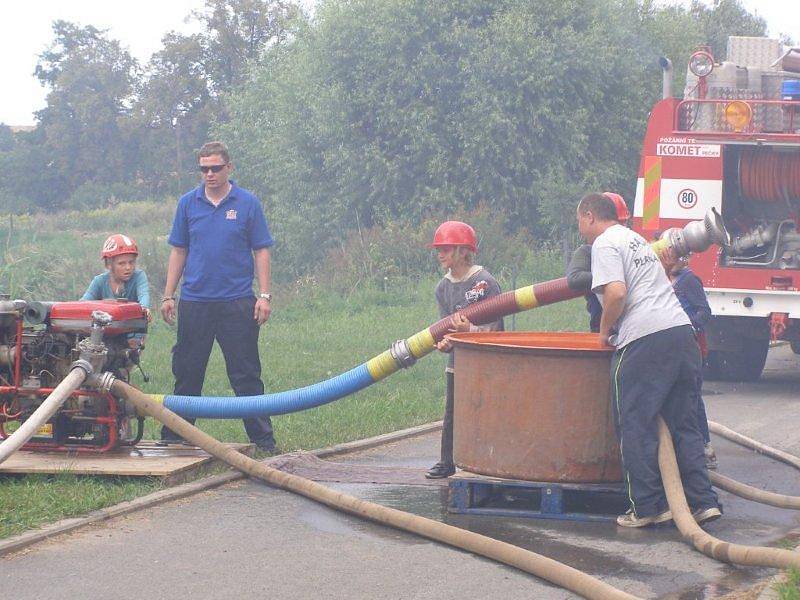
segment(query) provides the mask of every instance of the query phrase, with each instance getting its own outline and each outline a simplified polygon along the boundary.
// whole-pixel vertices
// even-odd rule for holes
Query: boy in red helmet
[[[106,239],[101,252],[107,271],[94,277],[80,300],[122,299],[137,302],[141,305],[149,322],[152,318],[149,308],[150,303],[148,279],[144,271],[135,267],[139,251],[135,241],[128,236],[121,234],[113,234]],[[136,341],[131,343],[140,344],[141,340]]]
[[[500,294],[500,286],[488,271],[481,266],[473,264],[473,258],[477,250],[477,237],[473,228],[467,224],[459,221],[446,221],[437,228],[431,246],[437,250],[437,260],[446,273],[436,287],[435,292],[441,318],[453,314],[451,332],[503,330],[503,319],[487,325],[475,326],[459,312],[469,304]],[[437,344],[437,350],[450,354],[446,368],[446,400],[442,434],[440,460],[425,475],[429,478],[446,478],[455,472],[453,452],[454,372],[454,361],[451,342],[445,339]]]

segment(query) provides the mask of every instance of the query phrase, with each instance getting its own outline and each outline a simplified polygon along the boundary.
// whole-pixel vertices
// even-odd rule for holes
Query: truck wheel
[[[714,350],[710,351],[707,359],[706,378],[729,381],[756,381],[760,376],[764,367],[769,347],[769,340],[748,340],[746,345],[743,349],[736,351],[728,351]]]
[[[790,341],[791,348],[794,353],[800,355],[800,341],[792,341],[791,343]]]

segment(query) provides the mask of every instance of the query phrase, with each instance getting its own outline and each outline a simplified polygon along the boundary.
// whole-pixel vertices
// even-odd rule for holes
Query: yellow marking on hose
[[[374,381],[378,381],[396,372],[400,367],[392,356],[390,351],[388,349],[379,355],[371,359],[367,363],[367,368]]]
[[[163,404],[164,403],[165,395],[163,394],[150,394],[149,396],[151,400],[157,403]]]
[[[514,292],[516,303],[519,310],[528,310],[537,307],[539,304],[534,292],[534,285],[516,289]]]
[[[421,358],[431,352],[435,349],[435,341],[430,329],[426,329],[408,338],[407,343],[409,350],[414,357],[418,359]]]

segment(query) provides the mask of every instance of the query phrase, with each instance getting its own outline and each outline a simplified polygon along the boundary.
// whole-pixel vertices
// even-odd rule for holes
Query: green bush
[[[102,244],[108,235],[117,232],[125,233],[135,238],[140,249],[139,266],[147,272],[153,290],[163,290],[169,248],[166,237],[170,227],[175,206],[174,202],[132,202],[83,211],[68,211],[27,215],[0,215],[0,291],[29,300],[66,300],[80,297],[93,276],[103,271],[104,267],[99,255]]]
[[[138,266],[146,271],[155,294],[163,290],[170,247],[166,241],[175,208],[175,200],[143,202],[123,202],[113,206],[88,210],[28,215],[0,215],[0,291],[20,298],[42,300],[79,298],[92,277],[104,270],[99,254],[103,240],[110,234],[118,232],[134,236],[140,248]],[[327,251],[322,261],[306,255],[294,266],[285,264],[281,248],[287,243],[276,233],[277,250],[273,258],[274,278],[283,295],[302,296],[318,290],[332,290],[348,296],[356,289],[372,286],[381,291],[404,288],[409,281],[442,276],[435,256],[429,246],[436,228],[444,218],[427,217],[418,224],[400,220],[347,232],[339,245]],[[508,218],[484,204],[473,210],[455,212],[447,218],[466,221],[475,228],[479,238],[479,252],[475,261],[488,268],[507,288],[517,284],[531,283],[562,276],[563,261],[560,251],[534,238],[525,228],[513,232]]]
[[[0,215],[0,235],[6,235],[9,228],[47,234],[48,232],[61,231],[95,232],[99,233],[130,232],[150,230],[166,235],[170,229],[176,205],[176,198],[145,201],[114,200],[105,206],[88,209],[78,209],[62,211],[44,212],[18,216]]]
[[[425,277],[441,273],[434,252],[429,246],[438,225],[444,220],[428,217],[418,224],[398,220],[379,226],[350,232],[338,247],[329,251],[324,262],[312,271],[315,281],[319,280],[340,293],[347,293],[367,282],[373,282],[384,288],[394,280]],[[508,218],[483,205],[473,210],[454,213],[450,218],[467,222],[474,227],[479,239],[479,251],[475,261],[489,269],[496,277],[513,282],[520,274],[545,279],[560,275],[561,262],[558,254],[535,240],[525,228],[512,232]]]
[[[113,183],[101,183],[93,181],[87,181],[77,188],[64,203],[63,208],[70,210],[82,210],[103,207],[114,206],[125,201],[138,200],[143,199],[143,192],[131,184],[119,182]]]

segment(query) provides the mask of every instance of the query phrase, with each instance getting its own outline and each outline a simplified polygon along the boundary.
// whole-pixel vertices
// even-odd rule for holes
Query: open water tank
[[[542,482],[598,483],[622,481],[619,448],[614,430],[609,374],[612,349],[601,345],[595,333],[485,332],[452,334],[455,356],[454,456],[456,464],[464,470],[488,476]]]

